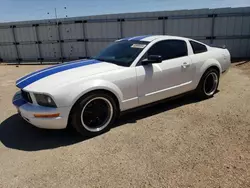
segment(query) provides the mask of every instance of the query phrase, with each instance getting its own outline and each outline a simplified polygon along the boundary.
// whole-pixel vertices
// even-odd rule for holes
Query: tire
[[[95,136],[105,132],[109,130],[112,124],[113,124],[119,113],[119,109],[114,98],[110,95],[104,92],[98,92],[94,93],[91,93],[82,97],[80,100],[78,100],[71,113],[71,124],[76,130],[78,132],[83,136]]]
[[[205,99],[213,97],[216,92],[218,88],[219,82],[219,75],[220,77],[218,70],[214,68],[210,68],[204,73],[199,83],[197,89],[196,87],[196,92],[199,98],[201,99]]]

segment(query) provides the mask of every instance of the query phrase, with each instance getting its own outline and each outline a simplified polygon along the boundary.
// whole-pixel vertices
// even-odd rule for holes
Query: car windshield
[[[129,67],[135,59],[140,53],[147,45],[150,42],[138,41],[119,41],[112,44],[102,51],[101,50],[100,54],[92,58],[102,61],[104,61],[116,64],[122,66],[124,66]]]

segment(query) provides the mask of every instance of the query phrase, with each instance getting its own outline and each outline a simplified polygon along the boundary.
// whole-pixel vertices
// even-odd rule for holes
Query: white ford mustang
[[[98,55],[92,59],[75,61],[61,64],[37,71],[23,77],[16,81],[16,86],[22,90],[15,94],[13,101],[23,119],[40,128],[55,129],[61,129],[66,128],[68,124],[73,126],[76,130],[82,134],[89,134],[94,135],[108,130],[120,112],[191,91],[195,91],[200,98],[208,98],[213,96],[217,89],[219,82],[220,74],[228,69],[231,63],[229,51],[226,49],[211,47],[200,42],[188,38],[169,36],[139,36],[135,37],[122,39],[115,42],[104,50]]]

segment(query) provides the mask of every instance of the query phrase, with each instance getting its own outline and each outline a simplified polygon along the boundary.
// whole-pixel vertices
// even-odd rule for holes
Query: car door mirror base
[[[152,55],[148,56],[148,58],[141,61],[143,62],[140,64],[145,65],[156,63],[161,63],[162,61],[162,56],[158,55]]]

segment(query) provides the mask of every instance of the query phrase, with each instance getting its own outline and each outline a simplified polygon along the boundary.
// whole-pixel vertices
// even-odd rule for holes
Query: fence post
[[[165,23],[168,18],[167,16],[163,17],[158,17],[158,20],[162,20],[162,35],[165,35],[166,31],[165,30]]]
[[[162,28],[163,26],[162,34],[165,35],[165,19],[162,19]]]
[[[38,28],[39,24],[34,24],[32,25],[35,29],[33,30],[35,31],[36,41],[35,43],[37,44],[38,52],[38,56],[37,60],[39,60],[42,65],[42,59],[41,54],[40,43],[41,43],[37,29],[37,26]]]
[[[16,39],[14,27],[15,28],[17,27],[15,25],[11,25],[10,27],[12,30],[13,37],[14,43],[13,43],[15,46],[16,51],[17,59],[16,59],[19,64],[20,64],[21,61],[19,51],[17,45],[18,45],[20,44],[16,42]]]
[[[58,36],[59,47],[60,53],[60,59],[63,64],[63,58],[64,60],[63,56],[63,52],[61,42],[62,42],[61,40],[61,36],[60,32],[61,34],[60,30],[60,26],[62,23],[61,22],[57,22],[56,24],[57,28]]]
[[[214,32],[215,18],[216,16],[217,18],[217,14],[212,14],[211,17],[212,18],[211,25],[211,31],[210,44],[213,44],[213,40],[215,39]]]
[[[123,38],[123,24],[120,20],[120,38]]]
[[[123,38],[124,37],[123,32],[123,21],[124,23],[125,19],[117,19],[118,23],[120,23],[120,38]]]
[[[88,57],[87,40],[86,37],[86,31],[85,27],[86,27],[87,20],[83,20],[82,23],[83,35],[84,43],[85,53],[85,57]]]

